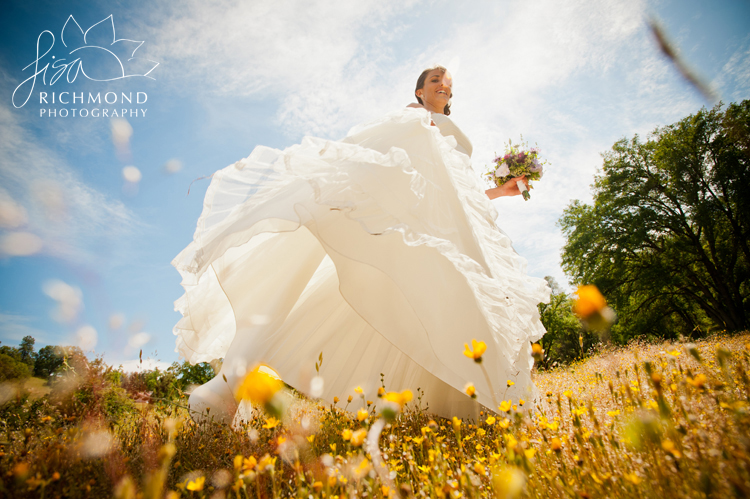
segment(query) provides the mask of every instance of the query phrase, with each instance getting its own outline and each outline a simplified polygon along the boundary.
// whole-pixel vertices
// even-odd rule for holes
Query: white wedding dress
[[[513,250],[510,239],[494,224],[497,214],[470,162],[471,143],[448,117],[409,107],[353,129],[343,141],[309,138],[283,151],[258,146],[250,156],[214,173],[192,243],[172,261],[182,276],[185,294],[174,304],[183,317],[176,326],[177,351],[192,363],[225,358],[220,375],[191,393],[190,406],[230,422],[237,407],[233,395],[245,372],[260,363],[270,366],[286,383],[308,393],[318,357],[322,351],[323,400],[345,399],[360,385],[367,399],[375,402],[382,375],[387,390],[422,390],[421,406],[441,416],[476,417],[476,404],[463,392],[467,382],[475,385],[479,403],[492,408],[492,393],[479,366],[463,354],[465,344],[475,338],[488,344],[483,359],[498,400],[533,400],[536,392],[531,377],[530,343],[545,334],[536,305],[550,298],[545,280],[526,276],[526,262]]]

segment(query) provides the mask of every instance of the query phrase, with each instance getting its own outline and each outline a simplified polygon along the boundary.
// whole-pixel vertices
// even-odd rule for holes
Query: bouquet
[[[514,145],[509,139],[505,155],[495,158],[493,167],[485,174],[490,182],[498,187],[515,178],[525,175],[529,181],[535,181],[541,179],[543,175],[543,166],[547,162],[539,160],[539,147],[528,148],[528,144],[521,142],[521,145]],[[521,181],[516,182],[523,196],[524,200],[530,200],[530,195],[525,184]],[[528,188],[533,188],[530,184]]]

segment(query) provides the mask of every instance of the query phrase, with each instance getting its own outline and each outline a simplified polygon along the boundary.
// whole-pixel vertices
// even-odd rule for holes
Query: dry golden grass
[[[338,408],[302,400],[280,422],[258,410],[243,427],[233,429],[213,422],[195,424],[178,404],[131,409],[118,419],[107,419],[77,404],[54,403],[55,397],[4,405],[0,493],[18,497],[232,497],[265,498],[269,497],[372,498],[425,496],[451,499],[489,497],[750,497],[750,404],[750,334],[714,336],[694,344],[632,344],[625,348],[608,350],[567,367],[535,376],[544,403],[529,411],[529,404],[499,408],[495,414],[482,414],[479,422],[441,420],[418,409],[418,400],[412,401],[388,426],[380,415],[384,404],[380,398],[359,416]]]

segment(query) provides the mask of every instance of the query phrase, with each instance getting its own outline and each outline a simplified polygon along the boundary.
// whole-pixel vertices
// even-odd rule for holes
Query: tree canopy
[[[612,333],[621,340],[644,333],[667,337],[690,333],[697,329],[715,327],[732,331],[747,329],[750,316],[750,250],[748,243],[750,222],[750,100],[722,108],[721,104],[710,110],[705,109],[674,124],[657,129],[644,142],[638,136],[618,141],[604,157],[603,166],[593,185],[593,206],[576,201],[567,207],[559,222],[567,241],[563,250],[563,268],[576,282],[597,284],[619,314],[620,319]]]

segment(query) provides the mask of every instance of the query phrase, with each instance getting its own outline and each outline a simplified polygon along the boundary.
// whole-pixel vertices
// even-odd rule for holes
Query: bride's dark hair
[[[422,88],[423,90],[427,75],[431,72],[435,70],[439,70],[444,74],[447,70],[445,67],[439,66],[429,68],[425,69],[418,78],[415,90],[415,95],[420,105],[424,105],[424,103],[420,97],[416,95],[416,91]],[[444,112],[445,116],[450,115],[450,101],[444,108]],[[450,98],[452,99],[453,95],[452,89]]]

